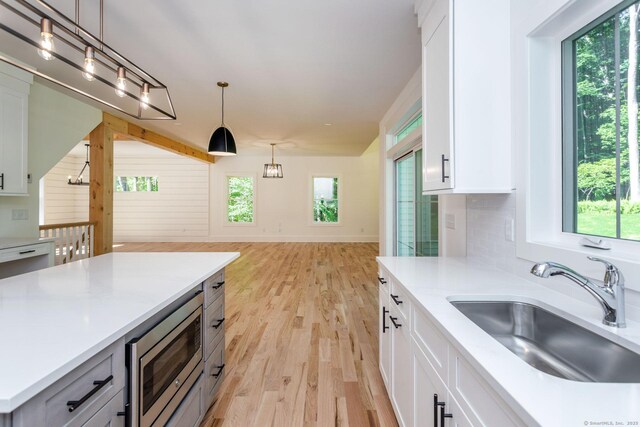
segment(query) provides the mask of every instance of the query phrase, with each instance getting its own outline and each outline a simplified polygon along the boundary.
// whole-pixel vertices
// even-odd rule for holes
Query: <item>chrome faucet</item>
[[[559,275],[568,278],[582,287],[592,295],[601,305],[604,311],[604,316],[603,323],[608,326],[614,326],[620,328],[626,327],[625,318],[625,298],[624,277],[617,267],[605,260],[598,258],[589,256],[589,260],[600,262],[604,264],[606,269],[603,282],[590,280],[571,269],[563,265],[552,262],[537,263],[531,268],[531,273],[537,277],[546,278]]]

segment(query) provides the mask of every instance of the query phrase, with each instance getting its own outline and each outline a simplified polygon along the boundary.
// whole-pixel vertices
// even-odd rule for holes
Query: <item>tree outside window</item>
[[[252,177],[248,176],[227,176],[227,221],[230,223],[254,223],[254,181]]]
[[[158,192],[158,177],[146,176],[117,176],[115,179],[115,192]]]
[[[338,223],[339,219],[338,184],[338,177],[313,177],[313,221],[316,223]]]

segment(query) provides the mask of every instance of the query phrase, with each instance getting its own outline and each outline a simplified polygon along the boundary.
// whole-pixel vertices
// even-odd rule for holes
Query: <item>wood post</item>
[[[113,190],[114,186],[113,167],[113,130],[104,121],[90,133],[90,189],[89,212],[89,221],[95,223],[94,234],[94,254],[99,255],[112,252],[113,240]]]

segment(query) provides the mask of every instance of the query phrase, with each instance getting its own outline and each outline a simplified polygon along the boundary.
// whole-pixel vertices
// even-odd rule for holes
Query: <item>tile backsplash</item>
[[[507,194],[496,194],[468,195],[466,200],[467,206],[467,256],[482,264],[494,267],[517,275],[529,280],[576,298],[590,304],[599,309],[594,299],[586,292],[563,278],[537,279],[528,273],[533,263],[516,257],[516,251],[515,238],[510,240],[510,232],[515,229],[516,211],[516,193]],[[640,292],[633,291],[626,289],[626,307],[628,319],[640,321]],[[640,279],[627,277],[627,282],[633,280],[637,283]]]

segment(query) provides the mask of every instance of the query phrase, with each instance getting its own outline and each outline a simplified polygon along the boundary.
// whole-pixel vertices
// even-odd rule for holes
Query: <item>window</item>
[[[146,176],[117,176],[115,180],[115,192],[158,192],[158,177]]]
[[[314,223],[339,223],[339,202],[338,198],[339,190],[339,182],[338,177],[318,176],[313,176],[313,219]]]
[[[563,41],[563,231],[622,239],[640,240],[640,190],[638,148],[638,75],[639,69],[638,46],[638,17],[640,2],[627,1]]]
[[[227,223],[254,223],[254,218],[255,193],[254,184],[254,178],[251,176],[227,176]]]
[[[422,168],[422,150],[418,149],[409,153],[395,161],[395,239],[394,256],[438,256],[438,196],[427,196],[422,194],[422,178],[420,172]]]
[[[410,135],[412,132],[421,127],[422,123],[422,115],[420,112],[416,117],[412,119],[403,127],[398,131],[395,137],[395,144],[399,143]]]

